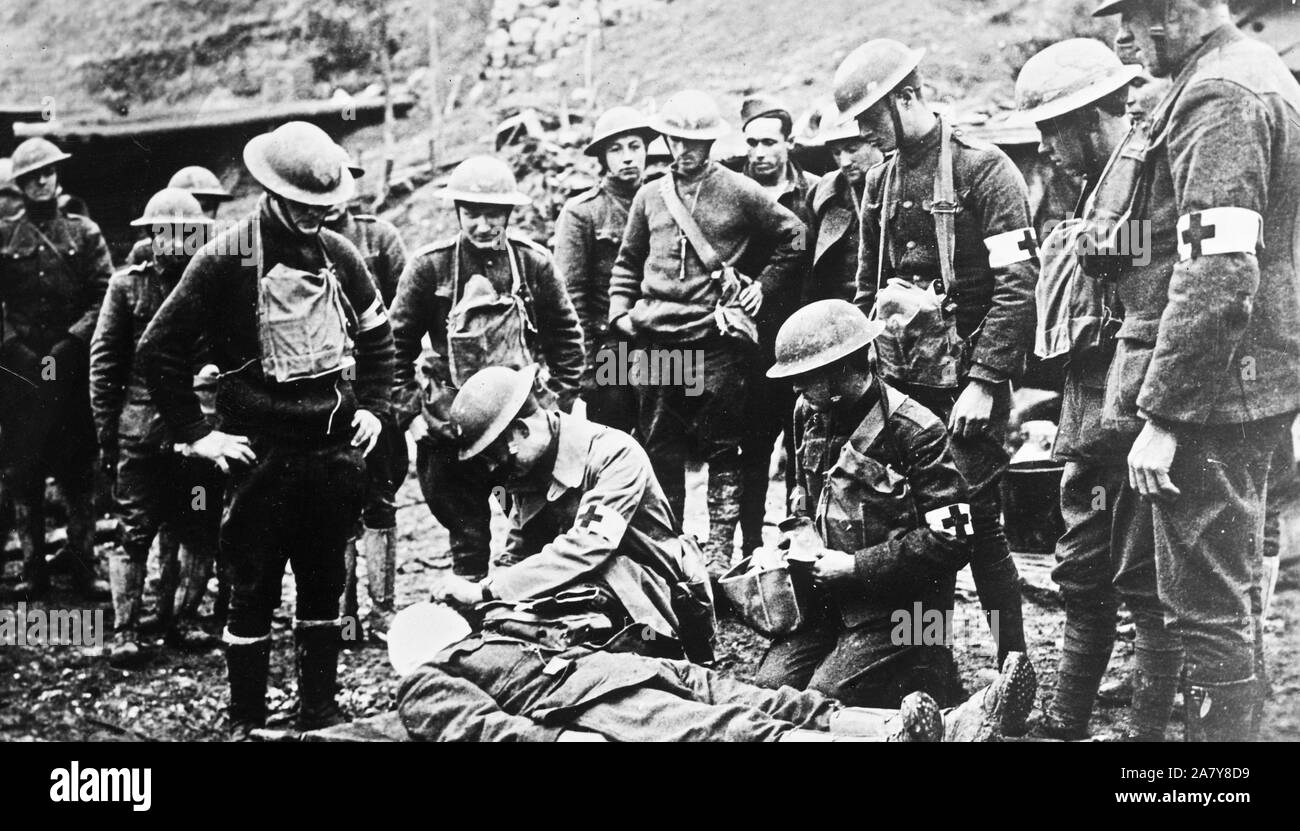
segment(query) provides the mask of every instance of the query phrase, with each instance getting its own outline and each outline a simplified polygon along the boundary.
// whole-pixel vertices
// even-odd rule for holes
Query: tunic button
[[[911,209],[914,203],[912,201],[908,200],[902,203],[902,207],[906,209]]]
[[[906,244],[906,248],[911,249],[916,249],[917,243],[913,240],[909,240]]]

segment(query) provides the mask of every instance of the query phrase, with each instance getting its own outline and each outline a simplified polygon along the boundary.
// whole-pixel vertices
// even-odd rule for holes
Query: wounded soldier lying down
[[[1036,693],[1033,671],[1022,653],[1009,656],[998,679],[960,706],[941,713],[933,699],[921,692],[905,697],[899,711],[846,707],[821,694],[789,688],[765,689],[736,681],[687,661],[652,658],[626,651],[628,640],[638,637],[639,627],[629,627],[601,646],[581,645],[562,648],[494,630],[490,614],[480,632],[452,608],[423,602],[400,612],[389,632],[389,657],[402,679],[397,705],[403,725],[413,739],[433,741],[934,741],[993,741],[1022,732]]]

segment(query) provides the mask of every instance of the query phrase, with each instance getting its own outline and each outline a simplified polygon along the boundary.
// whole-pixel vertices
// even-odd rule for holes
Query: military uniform
[[[796,395],[786,380],[767,378],[766,372],[774,360],[773,349],[777,332],[791,313],[801,305],[809,277],[808,270],[811,260],[807,229],[811,226],[810,197],[820,180],[789,161],[784,189],[776,201],[796,216],[803,225],[804,237],[801,242],[804,255],[799,269],[774,296],[766,296],[757,320],[759,332],[759,358],[753,363],[748,388],[747,417],[741,443],[742,480],[740,519],[743,555],[747,555],[763,544],[762,533],[766,509],[769,475],[773,445],[777,437],[783,434],[787,459],[793,454],[792,423]],[[793,482],[793,471],[787,465],[786,488],[787,499]]]
[[[59,484],[69,510],[69,545],[78,560],[77,580],[93,580],[93,512],[91,506],[95,444],[87,389],[88,347],[112,270],[108,249],[97,225],[82,215],[62,213],[53,201],[46,203],[27,202],[24,215],[0,221],[0,301],[3,305],[3,344],[0,348],[0,362],[6,371],[0,375],[0,475],[15,504],[24,553],[25,579],[39,589],[45,581],[43,564],[45,476],[52,474]]]
[[[435,517],[449,531],[455,573],[475,577],[486,574],[490,544],[490,483],[473,466],[458,462],[456,444],[443,414],[421,406],[422,396],[414,365],[421,352],[421,338],[428,333],[434,354],[422,370],[429,385],[447,391],[454,387],[448,362],[448,317],[465,283],[472,275],[483,275],[500,294],[511,294],[514,268],[520,273],[520,291],[534,334],[529,348],[549,372],[549,388],[566,412],[577,397],[583,365],[582,335],[572,304],[546,250],[522,238],[511,236],[508,251],[480,251],[459,235],[415,251],[400,280],[392,311],[397,357],[395,388],[399,401],[399,424],[407,424],[422,411],[431,431],[417,446],[417,468],[424,497]]]
[[[770,687],[785,685],[816,690],[852,706],[896,707],[905,694],[918,690],[932,695],[941,705],[958,703],[961,693],[947,632],[940,643],[912,643],[921,622],[937,614],[949,622],[953,608],[956,574],[969,560],[970,508],[966,486],[951,457],[944,425],[919,403],[878,382],[862,398],[821,414],[801,402],[795,416],[797,480],[806,505],[813,511],[818,533],[827,548],[851,554],[855,560],[855,575],[816,593],[819,606],[809,628],[773,642],[759,668],[755,682]],[[896,640],[897,609],[907,612],[907,643]]]
[[[1147,526],[1154,536],[1155,562],[1138,547],[1128,551],[1117,585],[1122,594],[1146,592],[1155,579],[1164,613],[1187,652],[1186,678],[1193,733],[1203,715],[1234,736],[1242,718],[1259,703],[1254,679],[1255,627],[1250,596],[1260,577],[1266,480],[1272,456],[1300,405],[1300,301],[1297,297],[1295,235],[1300,193],[1293,174],[1300,164],[1300,87],[1274,52],[1227,25],[1215,31],[1185,62],[1152,122],[1136,218],[1151,222],[1152,252],[1149,264],[1124,263],[1117,277],[1126,315],[1106,384],[1103,417],[1108,424],[1132,431],[1153,420],[1175,433],[1178,443],[1169,477],[1182,494],[1169,501],[1141,501],[1126,486],[1116,510],[1129,522]]]
[[[616,355],[620,338],[609,330],[608,317],[610,276],[623,236],[631,203],[637,188],[607,174],[600,184],[567,201],[557,221],[554,244],[556,269],[566,286],[582,327],[587,360],[582,379],[582,395],[587,407],[588,419],[631,433],[635,430],[637,418],[635,394],[629,384],[597,383],[597,366]]]
[[[856,294],[856,281],[860,240],[859,208],[861,193],[854,189],[842,171],[836,171],[820,180],[810,196],[810,246],[813,258],[810,274],[804,288],[803,303],[826,299],[853,300]]]
[[[1036,246],[1030,224],[1026,183],[1009,158],[997,148],[953,132],[950,141],[955,206],[952,285],[944,286],[934,214],[944,126],[942,119],[928,135],[901,145],[894,157],[868,171],[863,206],[855,303],[871,315],[879,288],[896,278],[944,294],[943,318],[958,342],[938,346],[945,377],[913,370],[925,367],[929,346],[908,344],[905,337],[892,342],[916,363],[902,370],[882,364],[883,378],[911,396],[947,423],[961,388],[974,379],[997,385],[990,427],[980,436],[951,438],[952,455],[971,489],[975,528],[971,560],[972,572],[985,613],[998,612],[997,638],[999,659],[1010,651],[1025,651],[1018,576],[1002,529],[1000,483],[1009,460],[1002,443],[1010,411],[1010,384],[1020,376],[1033,335]],[[878,352],[891,341],[888,335],[876,344]]]
[[[710,634],[689,628],[712,617],[702,560],[692,538],[681,537],[674,529],[674,518],[643,449],[629,435],[557,412],[553,463],[541,467],[542,476],[530,484],[512,488],[512,527],[504,556],[490,577],[493,596],[512,602],[543,597],[580,582],[596,582],[617,600],[618,614],[662,639],[695,639],[684,646],[696,660],[711,660]],[[687,599],[692,576],[696,581],[697,595]],[[708,655],[693,651],[698,644]]]

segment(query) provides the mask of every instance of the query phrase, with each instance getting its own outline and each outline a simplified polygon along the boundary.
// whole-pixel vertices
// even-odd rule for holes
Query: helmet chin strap
[[[905,139],[905,135],[895,95],[892,93],[888,96],[889,104],[889,110],[895,135],[895,149],[900,148]]]
[[[1152,40],[1155,53],[1154,58],[1155,65],[1163,72],[1170,70],[1168,50],[1168,32],[1167,28],[1169,7],[1169,0],[1164,0],[1161,5],[1161,12],[1159,22],[1152,25],[1147,29]]]

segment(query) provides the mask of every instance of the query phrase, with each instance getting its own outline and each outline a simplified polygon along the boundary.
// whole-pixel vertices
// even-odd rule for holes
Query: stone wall
[[[490,80],[508,79],[517,71],[530,71],[537,77],[549,77],[554,71],[555,61],[580,52],[588,33],[629,20],[640,20],[670,0],[495,0],[492,10],[492,24],[486,39],[486,52],[483,78]]]

